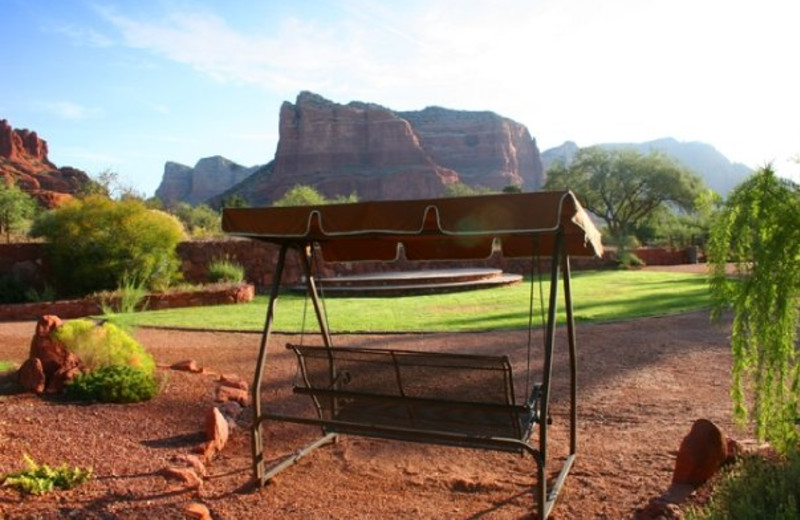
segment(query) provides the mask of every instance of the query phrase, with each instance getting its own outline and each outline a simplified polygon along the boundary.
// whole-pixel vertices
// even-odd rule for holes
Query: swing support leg
[[[548,517],[554,506],[559,493],[577,456],[577,364],[576,347],[570,278],[569,256],[565,253],[563,233],[559,232],[556,237],[551,262],[551,274],[545,342],[545,351],[543,369],[543,379],[541,387],[541,404],[539,426],[539,447],[537,459],[538,477],[536,498],[538,509],[538,518],[543,520]],[[559,273],[562,269],[568,340],[570,376],[570,442],[569,453],[552,488],[547,492],[547,441],[549,422],[549,405],[555,337]]]
[[[261,398],[261,386],[264,376],[267,353],[267,348],[273,325],[275,308],[277,302],[279,290],[284,271],[288,244],[282,244],[273,277],[270,295],[266,315],[264,329],[262,334],[253,385],[251,389],[253,406],[253,423],[251,435],[251,442],[254,477],[258,485],[262,485],[266,482],[263,440],[261,425],[263,417]]]

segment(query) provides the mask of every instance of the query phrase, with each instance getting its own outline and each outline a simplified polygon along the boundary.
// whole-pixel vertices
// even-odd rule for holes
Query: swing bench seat
[[[431,442],[457,446],[519,452],[523,450],[536,453],[528,443],[532,428],[538,419],[539,385],[535,386],[531,403],[520,405],[515,403],[511,364],[507,356],[472,355],[375,348],[332,348],[289,344],[288,348],[296,354],[299,368],[299,382],[293,388],[293,393],[311,396],[317,412],[317,419],[299,418],[295,421],[321,425],[326,433],[349,434],[416,442]],[[291,417],[268,414],[273,419],[292,421]]]

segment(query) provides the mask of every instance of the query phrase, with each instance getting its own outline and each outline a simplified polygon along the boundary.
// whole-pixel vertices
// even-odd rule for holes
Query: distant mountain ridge
[[[192,167],[170,161],[165,164],[164,174],[155,195],[167,204],[178,201],[187,202],[191,204],[197,204],[205,202],[250,177],[260,166],[245,167],[221,156],[214,156],[201,159]]]
[[[274,160],[267,165],[252,170],[259,173],[206,197],[218,200],[221,194],[240,196],[253,205],[271,204],[296,184],[312,185],[328,198],[355,193],[363,200],[430,198],[441,196],[449,184],[460,183],[499,190],[509,185],[516,185],[527,191],[538,189],[545,180],[536,143],[525,126],[489,111],[463,111],[432,107],[417,111],[396,112],[376,104],[354,101],[347,104],[336,103],[311,92],[300,92],[295,103],[284,102],[280,109],[278,145]],[[164,180],[155,194],[193,202],[201,198],[196,192],[190,199],[188,187],[198,183],[187,167],[166,163]]]
[[[631,148],[641,153],[647,154],[653,151],[660,151],[672,158],[704,179],[708,186],[724,196],[751,174],[753,170],[744,164],[732,162],[710,144],[695,141],[687,142],[679,141],[673,138],[664,138],[640,143],[604,143],[597,145],[609,149]],[[553,162],[565,160],[569,161],[573,159],[579,148],[577,144],[570,140],[557,147],[546,150],[541,155],[545,172]]]

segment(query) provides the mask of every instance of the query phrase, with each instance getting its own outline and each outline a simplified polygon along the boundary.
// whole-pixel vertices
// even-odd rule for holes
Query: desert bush
[[[101,309],[104,315],[111,315],[117,313],[129,313],[143,310],[147,306],[142,304],[147,295],[147,291],[143,284],[125,274],[122,279],[121,284],[115,291],[99,293]]]
[[[5,486],[14,487],[25,493],[40,495],[51,491],[55,488],[70,489],[87,481],[92,475],[92,468],[81,469],[77,467],[69,468],[66,463],[56,468],[51,467],[45,464],[39,464],[26,454],[23,458],[28,469],[5,475],[0,478]]]
[[[108,366],[130,366],[138,369],[148,375],[153,375],[155,368],[155,362],[153,358],[141,345],[122,329],[108,322],[98,326],[90,320],[81,319],[67,321],[56,329],[55,337],[64,344],[67,349],[78,357],[89,371]]]
[[[212,283],[226,282],[227,283],[241,283],[245,277],[244,268],[239,264],[228,259],[217,259],[210,262],[207,268],[207,278]]]
[[[55,334],[56,338],[63,343],[68,350],[78,356],[84,365],[86,372],[76,377],[66,388],[67,397],[80,400],[123,403],[138,402],[154,397],[158,391],[158,386],[155,376],[155,360],[144,348],[122,329],[110,323],[99,326],[88,320],[72,320],[59,326]]]
[[[66,388],[66,396],[71,399],[86,401],[96,401],[112,403],[133,403],[149,400],[158,393],[158,385],[156,379],[139,368],[125,365],[111,365],[102,367],[87,373],[81,374],[74,378]]]
[[[179,261],[175,251],[178,244],[185,236],[182,225],[176,218],[161,211],[149,209],[140,200],[128,199],[118,202],[99,196],[91,196],[38,216],[30,233],[37,237],[44,237],[47,242],[47,254],[58,289],[66,295],[83,295],[99,291],[116,289],[126,275],[142,281],[149,289],[157,290],[164,289],[178,277]]]
[[[778,520],[793,520],[800,517],[800,459],[796,454],[785,459],[770,459],[755,455],[744,457],[724,473],[715,487],[710,501],[704,508],[689,510],[686,515],[686,520],[760,520],[768,518]]]

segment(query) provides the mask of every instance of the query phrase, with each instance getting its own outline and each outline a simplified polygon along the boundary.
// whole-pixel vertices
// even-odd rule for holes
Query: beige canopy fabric
[[[603,251],[599,232],[572,192],[568,191],[544,191],[529,193],[488,195],[470,197],[396,201],[374,201],[358,203],[313,206],[250,208],[226,208],[223,213],[222,226],[224,231],[232,235],[278,243],[299,243],[318,242],[326,261],[391,261],[397,258],[400,243],[408,260],[455,260],[488,258],[497,244],[505,257],[527,257],[552,254],[557,231],[563,230],[567,253],[573,256],[601,256]]]

